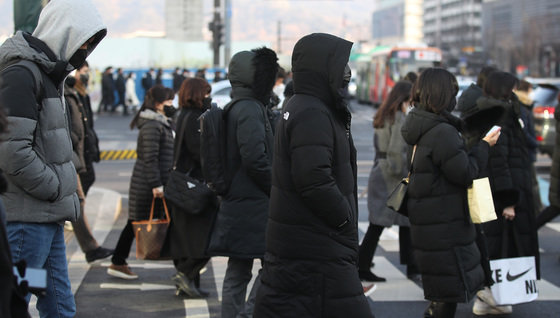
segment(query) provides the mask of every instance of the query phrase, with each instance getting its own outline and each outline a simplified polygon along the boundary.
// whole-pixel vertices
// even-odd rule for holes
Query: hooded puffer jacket
[[[485,275],[480,263],[481,255],[476,243],[476,232],[469,215],[467,201],[467,188],[487,165],[489,144],[480,140],[467,154],[463,139],[458,131],[458,118],[448,115],[444,116],[423,110],[416,107],[408,115],[402,129],[402,134],[408,145],[417,145],[408,190],[408,208],[411,227],[411,236],[417,262],[421,273],[425,298],[432,301],[447,302],[469,302],[476,292],[484,286]]]
[[[357,223],[358,217],[356,175],[356,152],[350,131],[351,116],[339,92],[342,86],[344,69],[348,61],[352,43],[328,34],[310,34],[297,42],[292,57],[292,68],[294,75],[294,95],[287,104],[283,116],[277,127],[273,165],[271,201],[266,240],[267,251],[261,276],[262,284],[258,291],[254,315],[260,317],[372,317],[357,271],[358,238]]]
[[[269,101],[278,66],[276,54],[270,49],[263,48],[258,50],[240,52],[233,56],[229,66],[229,77],[232,87],[232,98],[241,100],[226,106],[227,116],[227,153],[226,164],[227,174],[232,177],[228,192],[223,196],[208,248],[208,254],[244,258],[263,258],[265,250],[265,231],[268,212],[271,178],[271,170],[273,146],[273,130],[268,118],[265,104]]]
[[[99,14],[90,1],[59,0],[49,2],[42,11],[37,27],[32,35],[20,31],[3,43],[0,50],[0,105],[7,112],[10,131],[0,137],[0,169],[4,170],[9,189],[1,196],[8,212],[7,221],[47,223],[74,220],[79,216],[79,203],[76,193],[77,181],[76,172],[72,160],[72,145],[69,133],[66,114],[67,110],[62,96],[64,79],[75,67],[67,62],[88,39],[94,38],[88,46],[87,54],[91,52],[106,34],[106,29]],[[25,60],[34,63],[41,73],[40,86],[37,90],[35,79],[31,70],[21,65],[8,66],[20,60]]]

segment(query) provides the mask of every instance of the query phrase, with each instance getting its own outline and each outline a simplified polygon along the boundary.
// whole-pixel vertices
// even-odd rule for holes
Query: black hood
[[[481,97],[483,93],[482,89],[475,84],[473,82],[468,88],[463,91],[457,102],[457,110],[463,113],[467,112],[476,105],[477,99]]]
[[[459,131],[461,131],[462,121],[456,117],[447,112],[442,112],[441,114],[437,114],[423,110],[415,106],[405,118],[405,122],[402,127],[401,130],[402,135],[407,144],[412,145],[417,144],[422,136],[428,131],[440,123],[447,123],[455,127]]]
[[[264,104],[268,104],[271,96],[273,86],[275,82],[278,69],[277,57],[275,52],[265,47],[248,51],[242,51],[235,54],[232,58],[229,65],[229,73],[228,77],[232,86],[232,94],[233,98],[249,97],[256,98]]]
[[[342,99],[338,92],[342,85],[344,70],[348,62],[353,42],[328,34],[320,33],[313,33],[302,38],[297,42],[294,48],[292,58],[292,66],[294,89],[294,94],[305,94],[314,96],[320,99],[328,105],[334,105],[334,107],[342,107],[343,103],[339,103]]]
[[[500,122],[506,110],[509,105],[506,101],[502,101],[484,96],[480,96],[476,101],[475,105],[471,107],[461,115],[466,124],[466,130],[467,135],[473,135],[478,136],[483,135],[495,125]]]

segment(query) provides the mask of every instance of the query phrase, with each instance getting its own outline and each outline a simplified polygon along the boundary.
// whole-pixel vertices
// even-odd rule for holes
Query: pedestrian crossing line
[[[399,243],[398,241],[399,237],[398,230],[399,232],[398,226],[395,225],[390,228],[385,228],[382,233],[378,244],[387,252],[399,252]],[[369,226],[369,222],[358,222],[358,228],[362,233],[366,233]],[[361,245],[361,240],[360,243]]]
[[[370,297],[375,301],[424,301],[423,290],[410,280],[385,257],[381,256],[375,256],[374,259],[375,266],[374,270],[376,275],[387,278],[387,282],[376,283],[377,289]]]
[[[183,303],[185,308],[185,317],[194,318],[206,318],[210,317],[209,310],[209,305],[206,299],[184,299]]]
[[[129,150],[105,150],[100,152],[100,159],[103,160],[127,160],[136,159],[137,155],[136,150],[131,149]]]
[[[560,223],[558,222],[549,222],[546,224],[546,228],[547,227],[554,230],[558,232],[560,232]]]

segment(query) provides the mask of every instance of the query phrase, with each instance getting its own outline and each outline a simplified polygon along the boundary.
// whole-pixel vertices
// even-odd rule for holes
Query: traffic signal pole
[[[213,21],[209,23],[209,28],[212,33],[213,60],[214,67],[219,67],[220,61],[220,48],[223,42],[223,24],[221,20],[220,7],[220,0],[214,0],[214,14]]]

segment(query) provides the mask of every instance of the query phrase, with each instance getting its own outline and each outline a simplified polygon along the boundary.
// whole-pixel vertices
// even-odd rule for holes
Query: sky
[[[256,39],[273,43],[273,49],[277,49],[277,25],[280,20],[282,25],[281,46],[282,52],[291,51],[293,45],[300,37],[313,32],[324,32],[343,37],[351,41],[363,40],[370,36],[371,18],[374,6],[374,0],[232,0],[232,41],[239,41]],[[92,0],[100,12],[108,29],[108,36],[115,37],[123,37],[139,31],[146,31],[160,33],[164,32],[164,0]],[[4,38],[13,33],[13,0],[0,0],[0,38]],[[209,39],[211,34],[206,30],[207,22],[211,21],[213,0],[204,0],[204,27],[205,37]]]

